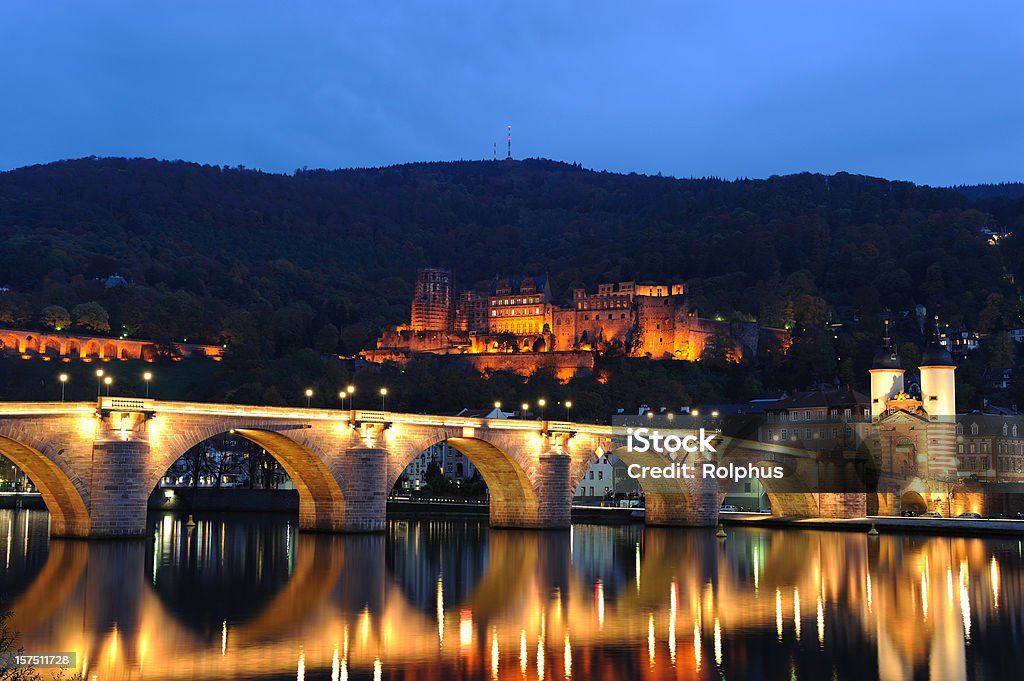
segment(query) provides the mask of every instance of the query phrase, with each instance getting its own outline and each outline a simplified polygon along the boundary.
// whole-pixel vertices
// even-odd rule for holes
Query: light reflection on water
[[[146,541],[89,542],[48,539],[45,512],[0,510],[0,592],[27,651],[74,650],[96,679],[278,678],[283,679],[809,679],[1006,679],[1020,675],[1012,654],[1024,638],[1024,561],[1018,540],[882,535],[758,529],[731,530],[725,541],[706,530],[576,525],[571,533],[492,530],[475,521],[392,521],[385,535],[298,534],[293,520],[278,517],[208,516],[189,529],[180,516],[152,516]]]

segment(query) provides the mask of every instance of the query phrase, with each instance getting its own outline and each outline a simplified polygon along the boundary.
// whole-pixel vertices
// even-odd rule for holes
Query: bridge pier
[[[679,480],[660,480],[645,489],[645,524],[650,525],[704,527],[714,527],[717,523],[721,501],[721,497],[714,480],[694,479],[685,481]]]
[[[117,440],[96,441],[93,446],[91,478],[93,482],[90,492],[88,507],[90,522],[88,538],[123,538],[144,536],[146,532],[147,501],[151,490],[145,487],[144,462],[149,461],[150,447],[147,441],[139,440]]]
[[[571,503],[573,490],[570,483],[570,473],[571,459],[567,454],[553,453],[539,457],[539,469],[537,475],[536,488],[538,500],[537,529],[560,529],[569,528],[571,521]]]
[[[386,528],[387,474],[387,451],[382,448],[347,448],[343,461],[343,474],[344,504],[341,509],[334,509],[325,517],[319,518],[315,528],[299,525],[305,529],[351,532],[381,532]]]
[[[500,476],[488,480],[490,495],[490,526],[495,527],[526,529],[565,529],[570,526],[571,514],[572,488],[570,479],[571,457],[556,452],[539,456],[537,460],[537,468],[534,472],[532,486],[525,480],[507,480]]]
[[[837,492],[833,493],[823,492],[818,494],[818,516],[824,518],[859,518],[867,515],[867,497],[865,493],[849,492]]]

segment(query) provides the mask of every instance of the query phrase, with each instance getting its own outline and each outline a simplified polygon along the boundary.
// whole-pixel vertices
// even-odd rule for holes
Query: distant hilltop
[[[595,296],[602,285],[645,280],[667,284],[685,277],[685,305],[700,319],[790,329],[795,342],[786,358],[799,358],[801,344],[814,356],[797,363],[801,382],[863,376],[871,359],[862,337],[876,337],[884,310],[912,310],[920,303],[953,325],[986,334],[1019,327],[1019,283],[1024,275],[1024,239],[1001,237],[1024,226],[1024,199],[970,199],[964,192],[845,173],[788,175],[756,180],[690,179],[591,171],[574,164],[538,159],[409,164],[384,168],[298,171],[290,175],[191,163],[119,158],[85,158],[0,172],[0,327],[37,327],[44,308],[96,302],[110,314],[110,328],[138,337],[192,340],[244,350],[255,359],[282,357],[306,349],[349,356],[375,348],[382,332],[408,322],[417,268],[433,266],[453,271],[462,290],[488,292],[495,273],[543,274],[564,308],[577,287]],[[594,319],[582,319],[571,345],[595,339]],[[108,287],[97,279],[116,272],[130,285]],[[919,335],[909,321],[899,336],[917,343]],[[551,333],[563,342],[553,315]],[[604,328],[606,338],[625,338]]]

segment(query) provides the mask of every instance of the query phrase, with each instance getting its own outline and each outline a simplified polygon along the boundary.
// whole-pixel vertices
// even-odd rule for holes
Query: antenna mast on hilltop
[[[508,131],[507,136],[507,156],[506,160],[512,160],[511,147],[511,125],[508,125],[507,128]]]
[[[496,142],[494,142],[493,145],[493,158],[492,160],[496,161]]]

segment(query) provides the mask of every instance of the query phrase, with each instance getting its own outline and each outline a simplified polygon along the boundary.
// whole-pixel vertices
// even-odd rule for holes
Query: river
[[[735,528],[722,540],[709,530],[579,525],[568,531],[492,530],[479,521],[393,520],[380,535],[299,534],[294,519],[283,516],[208,515],[189,528],[182,516],[151,514],[145,541],[49,540],[46,512],[0,510],[0,593],[25,652],[74,651],[88,678],[105,679],[515,679],[956,680],[1021,678],[1024,656],[1024,561],[1018,540]]]

